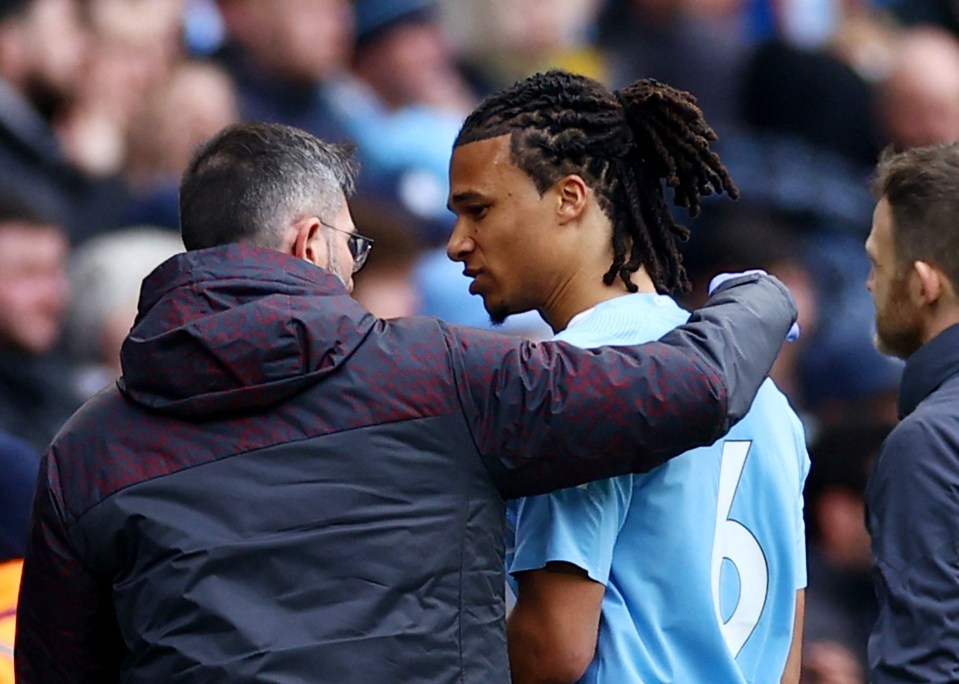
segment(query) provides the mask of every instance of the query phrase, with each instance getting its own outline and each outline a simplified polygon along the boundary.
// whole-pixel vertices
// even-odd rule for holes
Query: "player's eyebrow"
[[[469,190],[453,194],[447,204],[447,208],[451,211],[454,211],[453,206],[485,198],[479,191]]]

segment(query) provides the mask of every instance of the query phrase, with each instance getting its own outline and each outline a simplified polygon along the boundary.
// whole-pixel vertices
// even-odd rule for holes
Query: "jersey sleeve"
[[[513,557],[507,569],[511,573],[541,569],[549,562],[560,561],[570,563],[586,571],[591,580],[607,585],[616,540],[627,515],[631,498],[633,477],[628,475],[561,490],[550,494],[524,498],[515,502],[515,548]]]

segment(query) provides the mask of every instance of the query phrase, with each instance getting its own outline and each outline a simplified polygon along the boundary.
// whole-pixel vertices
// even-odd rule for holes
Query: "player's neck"
[[[606,301],[630,294],[625,283],[618,276],[611,285],[605,285],[601,272],[586,277],[570,281],[541,312],[542,316],[556,334],[566,328],[573,317]],[[656,293],[655,286],[643,267],[631,275],[631,280],[637,287],[637,292]]]

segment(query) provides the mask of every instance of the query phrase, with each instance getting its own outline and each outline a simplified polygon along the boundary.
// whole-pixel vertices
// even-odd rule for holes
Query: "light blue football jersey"
[[[809,464],[802,425],[783,394],[767,379],[748,414],[718,443],[685,453],[648,474],[625,476],[509,503],[506,568],[511,573],[542,568],[549,561],[566,561],[585,569],[593,580],[606,585],[596,656],[580,682],[611,684],[670,682],[723,684],[729,682],[778,682],[787,659],[793,632],[796,591],[806,586],[802,491]],[[655,339],[686,321],[689,315],[668,296],[639,293],[611,299],[576,317],[556,338],[584,347],[638,343]]]

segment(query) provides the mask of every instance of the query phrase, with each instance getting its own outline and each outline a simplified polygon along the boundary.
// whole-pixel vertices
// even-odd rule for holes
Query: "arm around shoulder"
[[[659,341],[637,346],[583,350],[561,343],[521,344],[492,351],[486,342],[472,345],[462,335],[453,340],[453,354],[462,360],[461,383],[465,409],[475,441],[505,497],[526,496],[633,472],[645,472],[690,449],[714,442],[744,415],[774,361],[797,312],[787,289],[771,276],[755,275],[736,279],[720,288],[688,322]]]
[[[688,323],[663,337],[662,342],[695,349],[725,382],[727,394],[726,420],[717,438],[724,434],[745,415],[777,357],[798,314],[794,298],[784,284],[772,275],[753,273],[729,280],[719,287],[701,308],[693,312]]]

